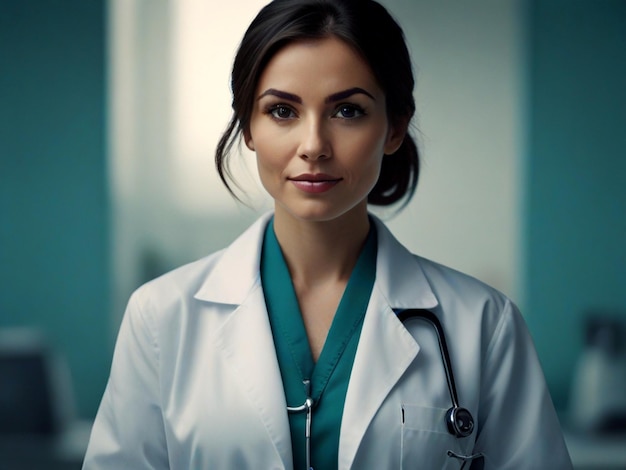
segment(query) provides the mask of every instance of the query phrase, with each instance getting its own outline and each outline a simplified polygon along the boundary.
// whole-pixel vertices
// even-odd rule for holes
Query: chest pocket
[[[458,455],[463,454],[465,448],[471,445],[471,437],[460,439],[449,433],[445,421],[445,415],[448,409],[428,407],[412,404],[402,404],[401,465],[401,470],[426,469],[437,469],[448,470],[466,468],[462,467],[463,461],[449,454],[449,450]]]

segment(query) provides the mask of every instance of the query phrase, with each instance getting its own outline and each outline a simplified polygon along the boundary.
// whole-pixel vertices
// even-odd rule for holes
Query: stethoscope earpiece
[[[446,414],[446,421],[449,432],[458,438],[468,437],[473,431],[474,427],[474,423],[472,415],[466,408],[458,407],[451,407]]]

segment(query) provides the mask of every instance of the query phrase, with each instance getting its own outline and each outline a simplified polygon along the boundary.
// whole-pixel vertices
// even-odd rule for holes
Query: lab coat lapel
[[[260,282],[250,293],[246,301],[230,315],[228,320],[218,332],[217,343],[228,362],[232,365],[232,369],[241,388],[245,390],[250,401],[261,419],[270,438],[274,444],[285,468],[290,469],[292,465],[291,442],[284,394],[280,372],[276,357],[272,334],[268,319]]]
[[[269,218],[269,214],[260,219],[225,250],[221,258],[197,293],[196,298],[209,302],[221,304],[220,309],[227,311],[215,336],[216,345],[232,367],[238,387],[245,391],[254,409],[258,414],[275,448],[284,468],[292,469],[292,459],[289,426],[281,377],[259,276],[259,262],[264,228]]]
[[[382,223],[375,218],[378,234],[377,278],[366,314],[354,363],[344,409],[339,450],[339,469],[347,469],[351,467],[369,425],[387,396],[419,353],[420,346],[397,318],[394,309],[416,308],[433,309],[438,303],[416,259],[399,243]]]
[[[393,310],[386,304],[378,293],[373,292],[361,334],[345,402],[340,439],[339,469],[349,469],[372,419],[388,394],[418,354],[419,346],[395,316]]]

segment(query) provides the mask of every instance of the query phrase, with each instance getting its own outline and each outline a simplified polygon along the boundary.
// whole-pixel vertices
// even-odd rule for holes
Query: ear
[[[249,150],[254,151],[255,151],[255,149],[252,137],[249,129],[244,131],[243,130],[243,135],[245,144]]]
[[[407,133],[408,129],[408,124],[409,120],[405,118],[399,118],[394,123],[390,123],[390,126],[388,130],[387,139],[385,143],[384,150],[384,155],[390,155],[396,152],[402,144]]]

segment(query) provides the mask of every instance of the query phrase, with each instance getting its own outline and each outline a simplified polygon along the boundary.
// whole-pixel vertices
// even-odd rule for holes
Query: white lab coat
[[[339,444],[339,469],[459,469],[463,463],[446,451],[464,455],[485,453],[485,469],[571,469],[571,463],[530,336],[515,305],[502,294],[472,278],[412,254],[376,219],[378,234],[377,276],[365,318],[346,397]],[[109,381],[97,415],[83,468],[88,470],[151,469],[292,469],[290,434],[284,394],[259,276],[260,249],[268,215],[258,221],[226,249],[163,276],[139,288],[131,298],[119,332]],[[468,408],[476,420],[476,430],[470,437],[459,439],[448,433],[443,418],[451,403],[434,329],[424,321],[402,325],[393,309],[428,308],[440,318],[445,330],[461,406]]]

